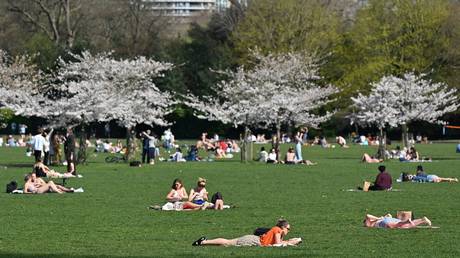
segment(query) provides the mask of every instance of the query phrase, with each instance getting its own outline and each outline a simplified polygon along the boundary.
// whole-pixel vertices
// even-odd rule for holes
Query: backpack
[[[261,236],[265,234],[269,231],[270,231],[270,228],[260,227],[262,228],[256,228],[256,229],[253,234],[257,236]]]
[[[139,161],[131,161],[129,164],[129,166],[134,167],[141,167],[141,164],[143,164]]]
[[[11,193],[18,188],[16,187],[18,186],[16,181],[12,181],[6,185],[6,193]]]
[[[211,199],[211,201],[214,205],[216,202],[216,201],[220,199],[221,200],[223,200],[222,194],[220,192],[216,192],[215,195],[214,193]]]

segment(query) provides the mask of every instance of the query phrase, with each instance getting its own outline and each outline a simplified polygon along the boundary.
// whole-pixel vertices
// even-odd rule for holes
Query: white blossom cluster
[[[440,122],[438,119],[445,114],[457,110],[459,105],[455,89],[448,89],[446,84],[442,83],[435,83],[427,79],[425,74],[416,75],[413,73],[407,73],[401,78],[390,76],[383,77],[380,81],[373,84],[371,93],[367,96],[360,94],[356,98],[352,98],[353,104],[358,110],[356,114],[353,115],[352,120],[363,124],[374,125],[380,128],[384,128],[386,126],[395,127],[406,124],[412,121],[421,120],[433,123]]]
[[[132,60],[117,60],[111,57],[110,52],[94,56],[85,51],[80,55],[73,55],[75,62],[66,62],[60,60],[60,67],[53,77],[55,86],[51,88],[57,89],[58,99],[51,106],[56,109],[55,114],[63,124],[76,123],[82,123],[94,121],[108,121],[115,120],[121,125],[128,128],[141,123],[161,125],[169,125],[164,117],[173,111],[173,105],[176,104],[170,93],[159,90],[151,79],[164,76],[164,72],[173,68],[172,64],[159,62],[143,57],[138,57]]]
[[[238,67],[235,71],[218,71],[229,79],[219,82],[216,90],[216,97],[209,96],[201,99],[191,95],[187,96],[185,104],[197,110],[200,118],[220,121],[237,125],[279,126],[284,123],[292,122],[312,126],[316,126],[330,118],[331,112],[324,115],[317,115],[313,112],[330,101],[330,96],[338,91],[335,87],[329,86],[320,87],[316,82],[321,78],[318,74],[318,63],[315,58],[297,53],[290,53],[283,55],[271,55],[264,56],[254,51],[252,56],[256,62],[251,69],[247,69],[243,66]]]
[[[41,105],[46,102],[46,98],[41,93],[41,86],[44,78],[42,73],[35,67],[37,66],[31,64],[31,58],[27,56],[9,57],[5,51],[0,50],[0,107],[5,107],[14,111],[16,115],[26,115],[44,117],[48,115],[41,109]]]
[[[143,57],[138,57],[132,60],[117,60],[108,53],[93,56],[88,52],[84,52],[80,55],[72,55],[73,61],[69,63],[59,59],[59,70],[44,79],[40,72],[36,71],[35,67],[29,65],[26,57],[18,58],[11,65],[2,60],[0,75],[1,94],[0,104],[12,109],[19,115],[28,116],[36,116],[46,118],[53,126],[67,126],[98,121],[99,122],[115,120],[121,125],[128,128],[140,123],[163,125],[168,125],[165,116],[172,112],[176,102],[168,92],[160,91],[153,82],[154,78],[164,76],[164,72],[173,68],[172,64],[159,62]]]

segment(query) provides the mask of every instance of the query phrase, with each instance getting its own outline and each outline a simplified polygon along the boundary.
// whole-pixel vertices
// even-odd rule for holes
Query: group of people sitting
[[[299,159],[293,147],[290,147],[284,157],[284,159],[279,159],[279,153],[277,153],[275,148],[271,148],[270,153],[268,153],[265,149],[265,147],[261,147],[259,154],[255,161],[257,161],[274,164],[300,164],[311,165],[315,165],[318,163],[314,163],[309,160]]]
[[[415,147],[410,147],[409,149],[405,148],[401,150],[399,146],[397,146],[395,150],[387,151],[386,150],[385,156],[390,158],[397,159],[402,162],[432,162],[431,158],[420,158],[420,156]],[[379,163],[385,161],[381,158],[378,158],[374,156],[372,156],[366,153],[364,153],[361,159],[362,162],[369,163]]]
[[[233,158],[233,153],[237,153],[241,151],[238,144],[235,140],[227,139],[219,139],[219,136],[217,135],[212,139],[207,139],[207,134],[205,131],[195,145],[198,149],[202,148],[208,151],[213,151],[216,158],[220,159],[223,158]]]
[[[107,139],[108,140],[103,141],[100,139],[96,139],[95,152],[115,153],[121,153],[121,154],[125,153],[126,149],[126,147],[124,147],[121,141],[122,140],[117,140],[117,142],[115,145]]]
[[[56,184],[51,180],[47,182],[41,178],[37,176],[35,172],[25,174],[24,182],[25,181],[23,192],[25,194],[32,194],[55,193],[61,194],[66,193],[71,193],[84,192],[83,188],[73,189],[75,188],[68,188],[58,184]]]
[[[218,192],[214,194],[209,201],[208,194],[206,187],[205,189],[207,180],[203,178],[199,178],[196,187],[192,188],[188,194],[183,184],[181,179],[174,179],[170,192],[166,196],[167,203],[163,206],[153,205],[148,208],[159,210],[201,210],[208,209],[221,210],[225,208],[229,208],[229,206],[224,204],[222,195]]]

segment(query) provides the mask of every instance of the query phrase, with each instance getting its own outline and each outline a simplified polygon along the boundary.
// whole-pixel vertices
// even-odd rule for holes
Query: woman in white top
[[[170,202],[176,202],[186,200],[188,197],[185,187],[183,185],[182,181],[179,179],[175,179],[173,182],[171,191],[170,191],[166,197],[167,201]]]
[[[267,163],[278,163],[276,152],[275,148],[274,149],[273,147],[268,155]]]

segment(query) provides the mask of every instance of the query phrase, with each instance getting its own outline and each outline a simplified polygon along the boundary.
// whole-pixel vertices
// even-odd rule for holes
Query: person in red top
[[[384,166],[379,166],[378,169],[380,172],[377,176],[375,181],[373,185],[369,187],[369,190],[373,191],[380,190],[390,190],[392,187],[392,179],[390,174],[386,171],[386,167]]]
[[[194,246],[209,245],[226,246],[278,246],[276,245],[283,246],[292,245],[292,246],[300,244],[303,241],[299,238],[295,238],[287,240],[283,240],[284,236],[288,234],[290,230],[290,225],[288,221],[284,219],[279,219],[276,225],[267,232],[261,236],[253,235],[246,235],[238,238],[232,239],[226,239],[222,238],[210,239],[209,240],[205,237],[202,237],[191,244]]]

